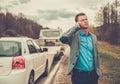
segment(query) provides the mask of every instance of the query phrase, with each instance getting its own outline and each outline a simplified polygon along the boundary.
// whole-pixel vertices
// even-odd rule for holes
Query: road
[[[39,79],[34,83],[37,84],[51,84],[52,81],[54,76],[56,75],[57,70],[58,70],[60,65],[63,58],[61,60],[54,63],[50,72],[48,76],[46,77],[42,77],[44,76],[39,77]]]
[[[41,48],[48,48],[48,52],[46,52],[48,60],[48,63],[49,75],[48,77],[42,77],[44,76],[39,77],[37,81],[36,80],[35,84],[45,84],[46,79],[49,83],[50,80],[47,79],[49,79],[53,76],[56,71],[57,68],[58,68],[59,64],[59,62],[55,61],[57,62],[54,61],[53,63],[54,57],[55,53],[56,55],[57,50],[58,50],[62,47],[60,46],[41,46]],[[57,64],[57,67],[56,66]]]
[[[42,48],[48,48],[48,52],[46,52],[48,60],[48,67],[50,71],[53,63],[54,57],[54,55],[58,52],[56,51],[60,50],[61,46],[42,46]]]
[[[57,68],[58,69],[61,62],[63,58],[59,61],[55,61],[53,62],[54,55],[60,47],[61,46],[52,46],[54,47],[50,46],[46,46],[44,47],[48,48],[48,52],[45,52],[48,54],[49,68],[49,75],[46,77],[42,77],[44,76],[39,77],[39,79],[34,83],[37,84],[52,84],[50,83],[52,79],[53,81],[53,78],[56,72],[57,72]],[[65,46],[65,55],[68,55],[69,53],[69,47],[67,46]]]

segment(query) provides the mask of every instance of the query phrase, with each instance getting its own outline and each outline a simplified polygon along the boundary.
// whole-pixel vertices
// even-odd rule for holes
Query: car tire
[[[45,70],[43,74],[44,77],[48,76],[49,71],[48,68],[48,61],[47,59]]]
[[[34,74],[31,72],[29,77],[28,84],[34,84]]]

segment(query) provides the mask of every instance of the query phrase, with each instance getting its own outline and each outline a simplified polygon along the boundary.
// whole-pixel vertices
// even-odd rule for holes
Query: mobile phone
[[[76,23],[77,27],[81,28],[80,27],[80,25],[77,21]]]

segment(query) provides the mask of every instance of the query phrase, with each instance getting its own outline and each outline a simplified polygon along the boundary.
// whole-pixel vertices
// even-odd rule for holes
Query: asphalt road
[[[37,81],[36,80],[35,84],[52,84],[50,83],[52,79],[53,81],[53,78],[56,73],[63,58],[61,60],[57,61],[53,61],[54,57],[54,55],[60,47],[58,46],[54,47],[56,46],[52,47],[50,47],[44,46],[48,48],[48,52],[46,52],[48,55],[48,60],[49,64],[48,65],[49,71],[49,75],[46,77],[42,77],[44,76],[39,77]],[[65,55],[68,55],[69,51],[69,49],[67,45],[65,48]]]
[[[53,77],[51,75],[54,75],[54,73],[55,71],[54,71],[54,68],[56,66],[57,62],[52,61],[54,60],[54,55],[56,54],[57,50],[59,50],[60,49],[60,46],[42,46],[42,48],[48,48],[48,52],[45,53],[47,54],[47,58],[48,58],[48,69],[49,69],[49,76],[48,77],[43,77],[42,75],[41,77],[38,78],[38,80],[35,82],[35,84],[45,84],[45,81],[46,81],[50,75],[50,77]],[[53,70],[53,71],[52,70]],[[54,71],[54,72],[53,71]],[[52,74],[51,73],[52,73]]]
[[[62,59],[58,61],[54,61],[51,66],[51,70],[49,71],[49,75],[46,77],[42,76],[41,75],[35,83],[36,84],[51,84],[52,80],[56,73],[58,69]]]
[[[58,52],[56,51],[60,50],[61,46],[43,46],[41,47],[48,48],[48,52],[46,52],[48,60],[48,69],[51,70],[54,58],[54,55]]]

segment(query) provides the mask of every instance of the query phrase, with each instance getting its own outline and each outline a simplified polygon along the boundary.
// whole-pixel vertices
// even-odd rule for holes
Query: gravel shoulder
[[[51,84],[72,84],[71,81],[71,76],[70,76],[66,74],[67,72],[68,65],[67,64],[68,58],[69,57],[65,56],[64,57],[59,68],[59,69],[56,74],[54,78],[54,79]]]
[[[68,57],[65,56],[63,59],[59,68],[51,84],[72,84],[71,81],[71,76],[66,74],[67,73],[68,63],[67,65]],[[99,78],[99,84],[109,84],[110,79],[108,77],[104,76],[103,76]],[[106,72],[103,66],[102,69],[104,69],[104,72]]]
[[[120,66],[120,59],[112,57],[114,55],[110,56],[109,57],[109,53],[108,54],[104,53],[103,54],[104,49],[104,47],[102,51],[103,52],[98,53],[100,54],[101,62],[100,61],[101,65],[101,70],[103,74],[99,79],[99,80],[98,84],[120,84],[120,80],[118,79],[120,79],[120,75],[119,73],[120,69],[119,64]],[[68,66],[67,62],[68,64],[68,55],[64,56],[64,57],[56,74],[54,78],[53,79],[52,83],[50,84],[72,84],[71,81],[71,76],[70,76],[66,74],[67,72]],[[109,51],[110,53],[114,53],[113,52],[117,54],[118,55],[120,55],[119,48],[120,50],[120,45],[119,47],[117,46],[118,47],[115,46],[106,44],[102,42],[101,44],[99,43],[102,48],[102,46],[107,47],[107,50],[104,51],[108,51],[109,49],[113,49]],[[117,51],[114,51],[115,50]]]

